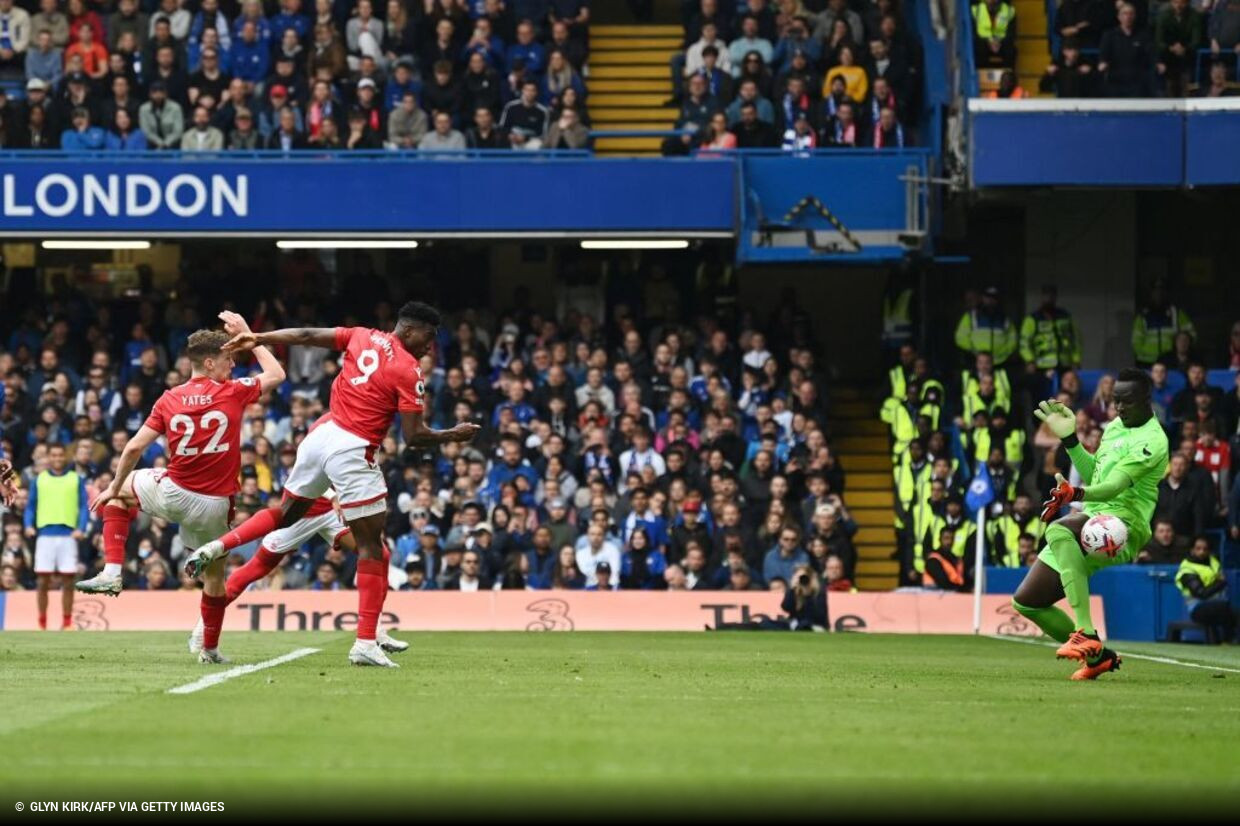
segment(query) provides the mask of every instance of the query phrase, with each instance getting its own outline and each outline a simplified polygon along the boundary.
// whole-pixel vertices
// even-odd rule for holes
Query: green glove
[[[1034,412],[1035,417],[1046,424],[1055,435],[1061,439],[1065,439],[1075,434],[1076,421],[1073,412],[1066,406],[1055,400],[1047,400],[1039,403]]]

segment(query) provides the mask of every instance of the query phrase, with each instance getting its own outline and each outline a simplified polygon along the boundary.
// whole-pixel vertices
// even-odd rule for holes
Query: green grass
[[[0,810],[7,815],[16,799],[223,800],[229,812],[278,806],[278,811],[403,813],[559,810],[567,814],[677,808],[695,812],[802,811],[1063,813],[1070,800],[1106,800],[1110,814],[1222,806],[1240,799],[1240,675],[1134,660],[1097,683],[1073,684],[1050,648],[965,637],[745,633],[717,634],[406,634],[414,644],[397,671],[352,668],[344,660],[351,638],[329,633],[228,634],[223,648],[237,663],[258,662],[309,644],[322,652],[182,697],[165,691],[210,673],[185,653],[183,633],[0,633]],[[1228,667],[1240,666],[1236,650],[1177,646],[1124,646],[1128,650]]]

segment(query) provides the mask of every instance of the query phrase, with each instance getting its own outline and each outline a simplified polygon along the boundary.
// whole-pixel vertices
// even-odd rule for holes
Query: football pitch
[[[1107,814],[1218,810],[1240,798],[1240,649],[1120,644],[1121,652],[1174,658],[1207,666],[1199,668],[1128,658],[1122,670],[1091,684],[1067,681],[1072,665],[1055,660],[1053,648],[984,638],[780,633],[397,633],[412,643],[398,670],[361,669],[345,663],[352,637],[342,633],[231,633],[222,642],[232,666],[202,667],[187,654],[183,633],[0,633],[0,810],[10,823],[15,803],[53,800],[222,801],[227,812],[438,814],[559,812],[566,815],[683,811],[694,813],[920,813],[927,817],[995,811],[1013,816],[1082,814],[1105,801]],[[185,694],[168,692],[239,665],[263,662],[308,646],[320,651]]]

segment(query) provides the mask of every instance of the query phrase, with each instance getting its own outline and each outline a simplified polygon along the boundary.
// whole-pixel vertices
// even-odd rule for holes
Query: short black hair
[[[1147,396],[1151,395],[1153,387],[1151,379],[1146,371],[1139,368],[1125,368],[1119,371],[1117,378],[1118,381],[1132,382],[1139,385],[1143,393]]]
[[[426,303],[415,301],[410,301],[403,305],[398,312],[398,320],[409,323],[422,323],[437,328],[441,322],[441,315],[438,310]]]

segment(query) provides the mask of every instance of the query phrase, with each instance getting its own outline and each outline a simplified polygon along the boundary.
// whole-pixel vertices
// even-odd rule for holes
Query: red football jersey
[[[257,379],[247,378],[218,382],[205,377],[198,377],[166,391],[155,404],[144,425],[165,434],[168,441],[168,476],[183,489],[206,495],[228,496],[237,492],[240,464],[240,432],[244,408],[260,398],[261,387]]]
[[[343,365],[332,385],[330,412],[336,425],[366,440],[372,446],[378,446],[387,434],[397,412],[422,412],[424,408],[424,386],[419,363],[392,334],[373,329],[359,327],[347,328],[342,327],[335,330],[335,348],[344,351]]]

